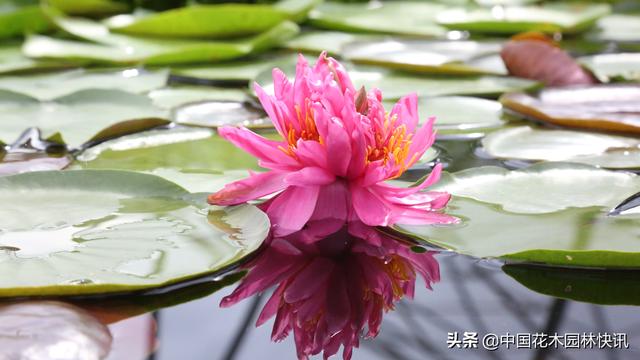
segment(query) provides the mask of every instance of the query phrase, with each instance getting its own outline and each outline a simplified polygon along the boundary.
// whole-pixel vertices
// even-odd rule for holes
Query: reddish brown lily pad
[[[594,76],[567,53],[542,34],[534,33],[528,33],[514,37],[504,45],[501,52],[501,56],[510,74],[516,76],[539,81],[551,86],[582,85],[587,85],[599,83]]]
[[[600,85],[567,87],[559,88],[545,88],[535,95],[524,93],[507,93],[499,99],[505,108],[525,117],[552,124],[571,127],[640,134],[640,84],[609,85],[601,84]]]

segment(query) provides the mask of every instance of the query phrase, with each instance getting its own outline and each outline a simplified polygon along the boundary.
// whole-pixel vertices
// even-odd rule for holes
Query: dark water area
[[[380,335],[375,339],[362,341],[360,349],[354,350],[353,359],[622,359],[640,359],[640,314],[634,306],[605,306],[556,298],[531,291],[503,272],[497,263],[476,260],[460,255],[442,253],[435,256],[440,265],[441,281],[433,285],[433,290],[427,290],[420,278],[417,282],[415,299],[401,299],[395,310],[385,314]],[[255,329],[253,307],[263,307],[267,296],[250,299],[229,308],[217,308],[221,298],[232,291],[233,285],[208,297],[161,311],[157,314],[159,347],[153,359],[169,360],[176,359],[289,359],[297,357],[291,336],[279,344],[269,341],[273,320]],[[544,333],[548,334],[589,333],[627,333],[629,349],[515,349],[507,350],[504,346],[494,351],[485,350],[480,343],[476,349],[448,349],[447,338],[451,332],[477,332],[480,339],[486,334],[507,335]],[[252,318],[245,330],[242,329],[247,317]]]

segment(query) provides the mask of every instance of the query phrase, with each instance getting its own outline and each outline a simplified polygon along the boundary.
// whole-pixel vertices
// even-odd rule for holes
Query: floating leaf
[[[501,52],[501,56],[508,71],[512,75],[543,82],[547,85],[553,86],[586,85],[594,84],[598,82],[591,73],[581,67],[579,63],[568,54],[550,41],[545,39],[517,38],[506,43]]]
[[[59,61],[40,61],[31,59],[27,57],[22,53],[20,45],[14,44],[5,44],[0,46],[0,74],[25,73],[25,72],[42,71],[70,67],[70,65]]]
[[[55,18],[56,24],[63,30],[79,38],[90,41],[90,43],[68,40],[63,40],[42,36],[30,36],[23,47],[24,54],[35,58],[76,60],[88,62],[115,64],[129,64],[144,63],[150,65],[160,65],[223,61],[237,58],[264,51],[294,36],[298,31],[298,26],[290,22],[284,22],[261,34],[252,37],[233,40],[210,41],[183,39],[161,39],[134,37],[122,34],[113,34],[102,24],[85,19],[65,18]]]
[[[81,69],[53,73],[0,77],[0,88],[44,100],[50,100],[83,90],[94,89],[108,89],[121,90],[136,93],[144,93],[162,87],[167,83],[168,71],[163,70],[155,71],[146,71],[133,68],[119,71],[89,71]]]
[[[545,163],[522,170],[510,171],[496,167],[485,167],[466,170],[455,174],[441,182],[434,189],[450,191],[454,196],[447,212],[462,219],[461,225],[444,227],[401,225],[400,230],[429,242],[461,253],[478,257],[497,257],[511,260],[565,266],[640,268],[640,223],[634,215],[618,217],[607,217],[608,209],[640,187],[640,178],[634,174],[614,172],[577,164]]]
[[[248,98],[246,91],[234,88],[223,88],[204,86],[173,86],[154,90],[147,94],[152,100],[155,105],[163,109],[172,109],[186,104],[198,102],[211,101],[227,101],[242,102]]]
[[[309,13],[311,24],[317,27],[350,32],[367,32],[412,35],[432,37],[442,37],[446,34],[446,30],[435,23],[436,15],[447,7],[446,5],[433,3],[405,1],[388,2],[371,4],[367,3],[349,4],[337,2],[324,2]]]
[[[90,140],[96,141],[168,123],[166,112],[154,106],[152,102],[148,97],[117,90],[99,90],[85,90],[47,101],[41,101],[28,96],[7,91],[0,90],[0,112],[4,114],[0,126],[0,132],[5,141],[10,141],[16,138],[28,127],[36,127],[41,129],[45,138],[58,132],[62,133],[63,139],[72,147],[77,147]]]
[[[444,131],[476,131],[479,129],[483,129],[501,126],[505,124],[502,114],[502,107],[499,102],[492,100],[471,97],[455,96],[442,96],[444,97],[424,98],[419,99],[418,107],[420,119],[425,122],[431,115],[436,117],[435,127],[439,132]],[[385,108],[391,109],[394,103],[392,102],[385,102]]]
[[[288,18],[288,14],[270,5],[254,4],[232,4],[187,6],[140,17],[130,15],[118,16],[117,21],[110,21],[111,30],[134,35],[151,36],[203,38],[207,37],[214,38],[222,38],[236,36],[246,36],[266,31]]]
[[[611,14],[598,20],[597,25],[593,30],[585,35],[588,39],[596,41],[632,42],[640,41],[640,15],[633,15]]]
[[[44,14],[37,0],[5,0],[0,5],[0,39],[18,36],[28,33],[39,32],[43,32],[52,28],[52,24]]]
[[[77,165],[87,169],[115,169],[145,171],[150,171],[161,168],[172,168],[182,170],[198,170],[221,173],[228,170],[241,169],[248,169],[259,170],[256,159],[215,134],[213,130],[202,128],[177,128],[169,130],[152,130],[142,133],[126,136],[99,144],[86,150],[77,156]]]
[[[640,81],[640,53],[617,53],[615,54],[600,54],[591,56],[587,56],[579,58],[579,62],[589,69],[601,82],[622,81]]]
[[[160,176],[173,182],[192,192],[202,192],[211,193],[223,188],[225,184],[246,177],[248,169],[261,170],[256,159],[215,134],[212,130],[199,128],[179,128],[168,130],[153,130],[108,141],[88,149],[77,156],[77,161],[73,168],[97,169],[114,169],[144,171]]]
[[[271,122],[263,111],[247,102],[229,101],[204,101],[202,102],[188,104],[175,108],[173,112],[172,119],[175,123],[197,126],[211,127],[215,128],[226,125],[239,125],[251,128],[272,128]]]
[[[451,95],[470,95],[492,97],[496,97],[505,92],[513,91],[517,89],[527,90],[536,88],[539,84],[529,80],[509,77],[493,76],[467,76],[461,77],[421,76],[366,66],[347,66],[350,77],[356,86],[364,86],[368,89],[377,88],[381,89],[386,100],[396,100],[410,93],[416,93],[422,97],[431,97]],[[259,74],[255,81],[268,90],[272,91],[272,84],[271,71]],[[280,67],[286,74],[293,76],[293,67],[290,63]]]
[[[612,270],[607,271],[580,269],[554,268],[537,266],[505,265],[502,269],[507,274],[526,287],[539,293],[560,298],[604,305],[640,305],[640,294],[637,290],[637,280],[639,275],[637,271],[622,270],[618,271]]]
[[[382,40],[378,39],[364,42],[357,42],[346,44],[342,50],[341,55],[355,63],[381,66],[389,68],[422,73],[467,74],[507,74],[499,54],[502,45],[497,42],[455,41],[435,41],[390,39]]]
[[[316,55],[326,50],[330,55],[337,56],[341,56],[343,48],[346,44],[357,41],[365,41],[379,37],[375,35],[350,33],[335,31],[307,31],[286,42],[283,46],[289,49],[304,52],[308,52]]]
[[[455,8],[440,12],[437,17],[438,23],[451,29],[468,31],[480,33],[501,33],[512,34],[529,31],[536,31],[550,33],[560,32],[565,33],[576,33],[584,31],[593,25],[597,20],[611,12],[608,4],[589,4],[577,3],[552,3],[537,7],[520,7],[466,8]]]
[[[500,102],[508,109],[522,116],[557,125],[582,128],[633,133],[640,133],[640,85],[633,84],[621,85],[612,85],[600,84],[600,85],[558,88],[545,88],[536,95],[521,93],[512,93],[506,94],[500,98]]]
[[[99,16],[106,15],[110,15],[129,11],[129,5],[122,1],[104,0],[46,0],[47,4],[67,14],[73,15]]]
[[[82,309],[66,303],[51,301],[32,301],[28,302],[20,302],[0,306],[0,356],[6,359],[103,359],[110,353],[112,342],[112,336],[108,328],[94,317]]]
[[[267,217],[255,207],[245,206],[206,211],[205,205],[188,202],[189,193],[175,184],[156,176],[138,173],[108,170],[76,170],[72,171],[28,173],[0,178],[0,198],[4,205],[0,211],[0,244],[4,252],[0,255],[0,269],[5,275],[0,282],[0,296],[57,295],[73,295],[118,292],[154,288],[202,275],[218,272],[257,249],[267,235],[269,224]]]
[[[531,161],[564,161],[588,164],[601,167],[615,169],[623,169],[640,168],[640,139],[635,138],[577,131],[536,128],[525,126],[519,126],[496,131],[489,134],[482,141],[483,149],[491,156],[503,159],[513,159]]]
[[[172,67],[171,74],[175,77],[183,78],[187,80],[208,80],[214,82],[220,82],[237,83],[243,85],[263,71],[270,70],[276,64],[292,58],[292,54],[269,54],[249,60],[237,61],[217,64],[213,64],[189,66]]]

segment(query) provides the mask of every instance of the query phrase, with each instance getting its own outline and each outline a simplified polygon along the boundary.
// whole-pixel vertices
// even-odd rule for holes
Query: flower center
[[[286,140],[288,144],[287,148],[281,147],[279,148],[290,156],[295,157],[294,151],[297,147],[297,143],[299,139],[306,140],[316,141],[322,144],[324,143],[318,132],[310,106],[310,102],[307,98],[305,105],[304,114],[299,105],[295,105],[298,129],[295,128],[292,123],[287,123],[287,132]]]
[[[412,158],[407,161],[412,140],[413,134],[407,133],[406,125],[396,126],[397,116],[390,117],[387,113],[383,124],[376,124],[377,129],[374,129],[374,143],[368,146],[366,157],[367,163],[381,160],[386,165],[388,161],[392,159],[395,165],[399,166],[398,172],[394,176],[394,178],[399,176],[415,161],[415,153]]]

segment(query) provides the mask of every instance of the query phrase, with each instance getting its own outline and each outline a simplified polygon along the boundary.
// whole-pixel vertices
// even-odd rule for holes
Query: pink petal
[[[286,184],[291,185],[301,186],[320,185],[326,185],[331,183],[335,181],[335,176],[324,169],[319,167],[306,167],[302,169],[295,172],[293,172],[286,176],[284,180]]]
[[[317,257],[307,266],[294,277],[284,294],[284,300],[289,303],[292,303],[305,300],[314,295],[319,288],[326,282],[334,267],[334,262],[326,258]]]
[[[328,169],[327,150],[325,146],[316,141],[308,140],[298,140],[294,152],[300,164],[304,166],[313,166]]]
[[[282,299],[283,294],[285,289],[286,282],[282,282],[278,287],[272,294],[260,313],[256,322],[256,326],[260,326],[263,324],[276,314],[280,306]]]
[[[412,93],[400,99],[394,106],[390,113],[390,117],[396,116],[398,120],[398,125],[402,124],[406,125],[408,133],[414,133],[417,126],[419,122],[418,105],[417,106],[418,100],[416,93]]]
[[[213,205],[237,205],[252,200],[258,199],[264,196],[283,190],[287,185],[284,180],[288,173],[284,172],[271,171],[263,173],[251,173],[249,178],[237,181],[227,184],[224,188],[213,194],[209,195],[208,202]]]
[[[353,208],[359,219],[364,223],[370,226],[387,226],[388,224],[389,210],[384,202],[366,188],[357,186],[352,186],[351,188]]]
[[[428,187],[433,185],[438,182],[441,176],[442,170],[442,164],[438,163],[434,167],[432,171],[426,179],[416,186],[413,186],[405,188],[401,188],[397,187],[381,182],[375,185],[376,187],[376,192],[382,195],[386,198],[391,198],[398,199],[398,202],[402,202],[402,198],[415,194],[420,191]]]
[[[225,126],[217,130],[222,137],[259,159],[270,168],[282,170],[289,170],[299,167],[296,160],[282,151],[281,147],[286,146],[284,143],[270,140],[256,134],[245,128],[239,128],[230,126]]]
[[[351,207],[350,202],[350,196],[348,188],[344,181],[335,181],[330,184],[321,187],[317,203],[311,220],[326,221],[330,219],[336,219],[343,222],[347,221]]]
[[[331,121],[328,125],[328,134],[325,140],[327,149],[330,149],[327,153],[328,166],[335,175],[342,177],[346,176],[350,161],[351,147],[350,139],[343,126],[336,121]]]
[[[433,125],[436,119],[435,117],[430,117],[424,125],[420,127],[414,135],[413,140],[409,148],[407,158],[409,162],[406,164],[406,168],[412,166],[416,161],[420,159],[426,150],[433,145],[434,141],[435,141],[436,133],[433,129]]]
[[[278,109],[277,102],[274,98],[266,93],[263,88],[256,83],[254,83],[254,90],[263,108],[271,120],[274,126],[280,135],[285,139],[287,135],[286,120],[282,115],[282,112]],[[274,74],[274,82],[276,78]]]
[[[291,186],[281,193],[272,199],[266,211],[273,225],[274,236],[285,236],[301,229],[310,218],[316,205],[318,198],[319,190],[319,186],[307,186],[303,187],[297,186]]]

